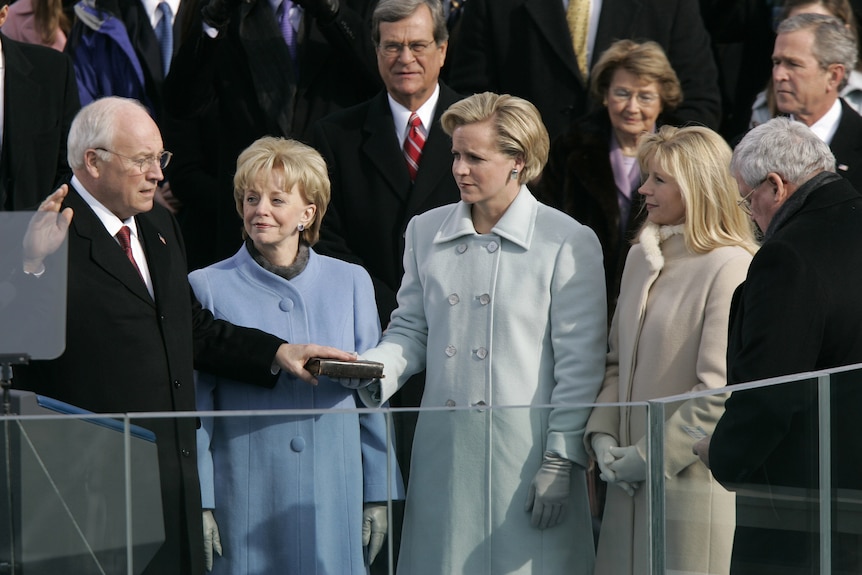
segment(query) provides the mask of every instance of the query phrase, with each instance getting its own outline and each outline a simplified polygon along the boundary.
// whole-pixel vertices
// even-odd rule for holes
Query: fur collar
[[[674,235],[682,235],[684,232],[684,224],[669,226],[660,226],[651,222],[647,222],[642,229],[639,237],[639,241],[645,254],[646,259],[652,271],[657,272],[663,268],[664,264],[664,258],[661,251],[661,243]]]

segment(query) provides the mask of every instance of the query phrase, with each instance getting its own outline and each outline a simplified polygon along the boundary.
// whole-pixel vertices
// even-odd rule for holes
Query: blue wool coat
[[[363,503],[402,497],[397,467],[389,450],[393,484],[387,488],[386,424],[382,413],[349,413],[360,404],[354,392],[322,376],[315,387],[283,373],[273,389],[255,388],[199,372],[196,384],[198,410],[333,409],[334,413],[253,417],[204,417],[198,435],[198,456],[203,508],[213,508],[225,554],[214,559],[214,574],[365,574],[361,540]],[[317,343],[360,352],[378,342],[380,330],[371,280],[363,268],[310,252],[307,268],[290,282],[258,266],[244,246],[233,257],[189,275],[199,301],[216,316],[240,325],[257,327],[294,343]]]

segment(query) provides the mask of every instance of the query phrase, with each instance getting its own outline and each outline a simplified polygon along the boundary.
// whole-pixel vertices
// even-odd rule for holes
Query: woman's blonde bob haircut
[[[314,218],[300,234],[300,240],[312,247],[318,240],[321,224],[330,199],[330,184],[326,163],[320,154],[313,148],[294,140],[266,136],[257,140],[244,150],[237,159],[237,169],[234,179],[234,196],[238,213],[243,217],[243,202],[245,193],[269,178],[285,192],[289,192],[295,184],[306,202],[317,206]]]
[[[654,161],[657,167],[671,177],[679,187],[685,207],[684,237],[688,249],[695,253],[705,253],[722,246],[741,246],[753,254],[757,249],[752,221],[738,205],[739,195],[737,184],[730,172],[731,150],[723,138],[709,128],[698,126],[679,128],[664,126],[655,133],[642,135],[638,150],[638,160],[642,174],[649,174],[649,162]]]
[[[497,135],[498,149],[501,153],[514,158],[522,158],[525,164],[523,169],[518,175],[518,184],[527,183],[539,176],[547,162],[550,144],[548,133],[542,121],[540,113],[534,105],[526,100],[506,94],[500,95],[488,91],[468,97],[451,105],[441,117],[441,125],[450,138],[457,127],[492,120]]]

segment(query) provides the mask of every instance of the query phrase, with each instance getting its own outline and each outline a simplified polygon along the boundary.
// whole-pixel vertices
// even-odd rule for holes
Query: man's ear
[[[834,63],[827,66],[828,80],[828,84],[831,92],[832,91],[838,92],[842,82],[847,72],[846,71],[844,65],[838,63]]]
[[[786,181],[778,174],[774,172],[770,172],[767,176],[769,183],[773,188],[774,201],[780,204],[787,200],[791,194],[795,191],[796,187]]]
[[[0,8],[0,27],[2,27],[6,20],[8,16],[9,8],[9,4],[7,3]]]

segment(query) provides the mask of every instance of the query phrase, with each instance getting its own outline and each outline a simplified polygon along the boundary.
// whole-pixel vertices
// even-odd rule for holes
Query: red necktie
[[[404,142],[404,152],[411,181],[415,181],[417,174],[422,151],[425,141],[425,137],[421,127],[421,120],[414,111],[410,117],[408,124],[409,128],[407,135]]]
[[[140,276],[143,277],[133,255],[130,238],[130,229],[128,226],[124,226],[117,232],[116,236],[125,254]]]

